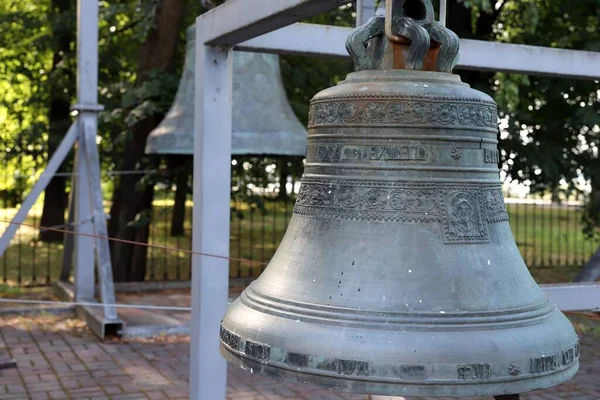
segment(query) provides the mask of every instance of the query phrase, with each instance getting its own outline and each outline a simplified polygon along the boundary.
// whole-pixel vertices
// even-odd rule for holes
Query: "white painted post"
[[[102,109],[98,107],[98,34],[98,1],[78,0],[77,7],[77,73],[77,105],[73,107],[78,110],[83,107],[84,111],[98,111]],[[88,109],[84,106],[91,107]]]
[[[375,5],[375,0],[357,0],[356,5],[357,14],[356,17],[356,27],[361,26],[368,22],[369,19],[375,15],[376,8]]]
[[[96,259],[98,267],[98,273],[100,288],[101,299],[104,306],[104,318],[108,321],[118,321],[117,312],[115,307],[116,301],[109,244],[107,239],[108,235],[106,220],[103,203],[103,197],[101,187],[100,163],[96,141],[97,133],[97,121],[93,120],[88,121],[84,121],[82,136],[85,137],[85,154],[89,168],[88,183],[89,192],[91,196],[91,202],[90,207],[92,212],[93,230],[95,237]]]
[[[447,18],[447,0],[440,0],[439,20],[440,23],[444,26],[446,26]]]
[[[75,176],[77,192],[75,217],[76,229],[74,263],[75,289],[75,301],[90,301],[94,299],[94,269],[95,265],[94,248],[94,239],[88,236],[81,236],[93,234],[92,203],[92,197],[89,184],[89,174],[90,170],[87,156],[84,151],[85,135],[84,124],[93,124],[97,127],[97,112],[102,109],[98,104],[98,2],[86,0],[77,0],[77,103],[72,108],[78,111],[78,143],[76,154]]]
[[[75,226],[73,230],[75,232],[73,249],[74,249],[73,261],[74,269],[74,291],[75,301],[83,301],[88,302],[94,300],[94,286],[95,282],[94,269],[95,264],[94,251],[94,239],[88,235],[93,235],[92,223],[91,198],[88,182],[89,170],[87,160],[84,153],[84,146],[78,144],[76,151],[75,160],[74,178],[75,184],[75,204],[74,218]],[[78,131],[78,142],[82,143],[83,132],[81,116],[77,121]]]
[[[73,263],[74,245],[74,239],[72,234],[63,234],[63,254],[61,274],[59,280],[66,283],[69,280]],[[68,215],[66,226],[66,230],[70,231],[74,229],[75,213],[76,187],[76,179],[72,179],[71,191],[69,196]]]
[[[232,50],[226,48],[205,46],[205,36],[210,27],[202,23],[201,17],[196,20],[196,71],[194,166],[193,251],[229,256],[229,237],[232,112]],[[190,372],[190,400],[226,400],[227,363],[219,353],[219,327],[227,307],[229,272],[228,260],[194,255],[192,261],[192,306]]]

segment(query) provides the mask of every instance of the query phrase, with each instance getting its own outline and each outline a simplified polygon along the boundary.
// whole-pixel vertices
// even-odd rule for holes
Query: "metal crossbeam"
[[[600,311],[600,283],[573,283],[571,284],[564,284],[542,285],[541,286],[548,297],[559,307],[561,311]]]
[[[356,0],[356,27],[361,26],[368,22],[369,19],[375,15],[375,10],[376,6],[375,4],[375,0]]]
[[[600,52],[595,52],[550,48],[546,47],[462,39],[461,44],[461,56],[457,69],[523,73],[527,74],[586,79],[600,79]],[[345,47],[345,41],[354,28],[297,23],[239,44],[236,49],[248,51],[322,57],[349,57]]]
[[[271,53],[321,57],[348,58],[349,55],[345,47],[345,41],[354,28],[341,27],[302,23],[296,23],[277,30],[253,39],[245,41],[234,47],[236,50],[251,51],[266,53]]]
[[[466,69],[523,73],[527,74],[588,79],[600,79],[600,52],[594,52],[553,48],[545,47],[473,40],[461,40],[462,49],[459,67]]]
[[[205,41],[206,45],[225,46],[234,46],[242,42],[330,10],[350,2],[349,0],[254,0],[250,3],[246,0],[230,0],[218,7],[200,16],[197,20],[197,26],[203,26],[205,31]]]

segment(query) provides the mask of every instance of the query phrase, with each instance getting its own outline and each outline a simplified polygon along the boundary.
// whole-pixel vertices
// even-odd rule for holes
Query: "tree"
[[[186,201],[189,193],[191,192],[190,179],[192,175],[192,157],[179,155],[180,156],[167,157],[166,163],[168,169],[171,173],[170,181],[175,184],[176,188],[174,198],[174,204],[171,219],[171,236],[176,237],[181,237],[185,235],[185,221]]]
[[[185,28],[204,10],[199,2],[188,0],[121,0],[110,2],[102,0],[100,10],[100,102],[107,108],[100,116],[99,137],[103,171],[155,169],[159,161],[143,155],[146,138],[170,106],[177,87],[183,60]],[[74,51],[74,0],[0,0],[0,90],[0,140],[5,171],[11,176],[0,181],[0,189],[18,204],[21,194],[36,180],[26,172],[45,163],[70,122],[66,105],[73,101],[75,55]],[[575,177],[583,176],[591,182],[593,190],[588,200],[584,225],[589,235],[598,235],[600,223],[600,169],[598,165],[598,86],[596,82],[471,71],[458,71],[465,82],[496,97],[506,127],[501,135],[505,170],[509,177],[530,184],[533,191],[557,194],[563,189],[576,192]],[[448,5],[448,26],[461,37],[598,51],[600,40],[598,0],[580,0],[574,3],[563,0],[449,0]],[[138,175],[118,177],[114,182],[109,233],[116,238],[147,242],[151,212],[153,177]],[[282,56],[281,63],[284,82],[291,105],[300,119],[306,124],[309,101],[316,92],[339,82],[352,70],[352,63],[338,60]],[[112,243],[112,253],[116,280],[144,280],[146,248]],[[63,219],[65,184],[56,179],[47,191],[43,225],[59,225]],[[313,18],[307,22],[352,26],[354,22],[351,6],[345,6]],[[295,175],[299,163],[294,163],[290,174]]]
[[[186,0],[158,0],[153,11],[153,26],[148,30],[147,35],[138,52],[137,67],[134,96],[138,96],[138,105],[129,108],[126,120],[130,131],[124,142],[124,156],[119,164],[119,169],[127,171],[151,169],[156,166],[154,161],[146,157],[144,152],[146,140],[150,132],[158,125],[167,107],[157,105],[166,91],[173,93],[176,85],[176,79],[174,74],[176,54],[184,20]],[[149,223],[153,197],[153,184],[134,174],[119,176],[114,192],[108,229],[110,237],[143,243],[147,243],[149,234]],[[111,242],[113,274],[116,281],[144,281],[146,272],[147,249],[143,246],[134,246],[120,242]],[[169,90],[165,90],[165,81],[171,86]]]
[[[46,124],[43,104],[40,100],[44,98],[44,90],[39,83],[47,80],[47,71],[49,67],[47,24],[43,22],[47,4],[34,7],[30,4],[16,2],[0,1],[0,29],[3,33],[0,37],[0,89],[3,93],[0,97],[0,138],[2,145],[3,172],[7,175],[2,178],[2,191],[19,204],[26,185],[20,182],[21,169],[31,167],[35,162],[30,150],[39,150],[40,128]],[[27,30],[14,29],[14,26],[26,26]],[[16,46],[15,43],[24,43],[29,46]],[[20,156],[23,163],[17,162]]]
[[[73,101],[75,76],[74,62],[75,22],[75,0],[52,0],[48,14],[48,20],[52,22],[52,49],[53,55],[49,83],[49,98],[47,151],[49,155],[53,154],[61,142],[71,123],[70,108]],[[40,224],[45,227],[62,226],[65,222],[65,210],[67,206],[66,184],[68,180],[63,176],[55,176],[49,183],[45,191],[42,215]],[[40,231],[40,240],[50,242],[63,242],[63,233],[55,231]],[[64,161],[58,172],[66,172],[69,161]]]
[[[501,108],[501,117],[505,119],[505,128],[502,133],[502,151],[505,170],[510,178],[529,184],[533,193],[556,193],[562,185],[566,194],[578,192],[577,179],[582,177],[591,183],[592,191],[588,197],[582,226],[589,237],[598,236],[600,224],[600,162],[598,158],[598,148],[600,144],[600,86],[598,81],[592,81],[513,74],[497,74],[493,87],[495,97]],[[507,1],[495,25],[496,38],[503,41],[582,50],[600,51],[600,8],[597,0],[583,0],[575,2],[564,0],[529,0],[525,1]],[[597,279],[600,274],[600,250],[587,264],[578,279]]]
[[[75,20],[72,0],[56,0],[11,2],[3,0],[0,4],[0,29],[3,33],[0,43],[0,86],[4,95],[0,103],[0,126],[3,155],[3,171],[8,175],[3,178],[3,191],[16,203],[20,203],[23,195],[36,178],[36,173],[30,170],[39,171],[65,134],[71,122],[70,107],[74,91],[74,58],[73,49]],[[66,205],[66,181],[64,177],[56,177],[50,182],[45,193],[41,224],[45,226],[63,225],[64,221],[64,212]],[[47,231],[41,231],[40,239],[48,241],[62,240],[62,235]]]

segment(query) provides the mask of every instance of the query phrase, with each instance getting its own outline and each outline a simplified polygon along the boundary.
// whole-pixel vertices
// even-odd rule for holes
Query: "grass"
[[[584,335],[593,337],[600,340],[600,321],[597,316],[591,313],[565,313],[573,325],[578,335],[582,336]]]
[[[583,234],[579,222],[581,217],[579,209],[563,207],[557,208],[520,204],[509,204],[508,209],[511,220],[511,225],[517,244],[533,275],[539,283],[555,283],[571,281],[581,266],[597,248],[598,242],[587,239]],[[245,204],[238,207],[240,217],[232,216],[230,235],[230,247],[231,257],[264,262],[268,262],[284,235],[292,210],[293,205],[269,200],[266,204],[266,214]],[[28,227],[21,227],[6,253],[0,260],[0,283],[8,287],[30,285],[43,285],[58,278],[62,263],[62,245],[37,242],[38,230]],[[183,251],[148,248],[147,280],[189,280],[191,256]],[[191,249],[191,202],[186,205],[185,237],[173,237],[169,235],[170,218],[173,202],[169,199],[160,199],[155,201],[150,243],[176,249],[187,250]],[[230,265],[230,277],[250,278],[258,276],[263,271],[263,265],[236,260],[231,260]],[[38,225],[42,207],[36,207],[29,214],[26,223]],[[0,210],[0,220],[10,220],[16,211],[15,209]],[[4,297],[12,289],[0,289],[0,297]],[[7,225],[0,222],[0,230]]]
[[[509,204],[507,208],[509,213],[511,226],[516,242],[523,257],[537,281],[541,283],[556,283],[572,281],[580,268],[596,250],[600,244],[597,240],[589,239],[582,231],[580,222],[582,215],[581,210],[574,207],[538,206],[526,204]]]

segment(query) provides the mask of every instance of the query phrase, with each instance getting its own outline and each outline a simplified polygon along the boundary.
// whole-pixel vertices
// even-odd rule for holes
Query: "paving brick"
[[[166,394],[162,391],[148,391],[145,393],[149,400],[167,400],[169,399]]]
[[[27,391],[26,390],[24,386],[22,384],[14,382],[16,383],[14,384],[9,384],[5,386],[8,393],[11,394],[23,393]]]
[[[54,381],[56,382],[50,382],[26,383],[27,390],[31,392],[46,391],[58,390],[62,388],[58,380]]]
[[[86,387],[74,389],[69,390],[69,394],[75,398],[88,397],[99,396],[103,396],[104,392],[101,387],[95,386],[89,386],[91,387]]]
[[[59,400],[66,399],[69,397],[65,391],[61,390],[56,390],[58,391],[52,391],[49,393],[49,397],[54,400]]]
[[[28,397],[29,399],[30,400],[46,400],[50,398],[47,392],[36,392],[34,393],[30,393]]]
[[[0,397],[3,400],[22,400],[25,398],[23,394],[5,394],[7,395],[2,395],[2,397]]]

